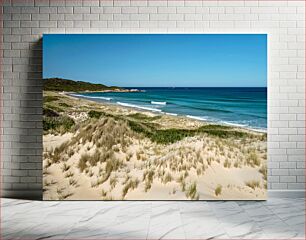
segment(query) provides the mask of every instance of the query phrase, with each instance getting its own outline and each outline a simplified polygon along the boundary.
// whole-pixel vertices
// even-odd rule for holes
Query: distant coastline
[[[245,96],[237,96],[227,98],[223,98],[224,94],[222,90],[226,93],[228,89],[226,88],[219,88],[215,97],[213,93],[214,88],[209,89],[205,88],[189,88],[189,92],[184,88],[136,88],[140,90],[134,94],[132,90],[130,94],[124,94],[130,91],[112,91],[94,92],[72,93],[66,93],[69,95],[80,98],[91,100],[100,103],[104,103],[118,105],[142,111],[149,111],[153,113],[161,114],[184,117],[204,122],[207,122],[252,130],[259,132],[267,132],[266,125],[266,119],[260,116],[265,114],[266,103],[264,93],[266,88],[258,88],[259,94],[263,95],[262,99],[258,99],[257,92],[253,93],[255,88],[243,88],[239,89]],[[233,96],[238,88],[231,88]],[[179,95],[183,93],[188,95],[182,97]],[[246,108],[250,105],[250,111]],[[238,107],[242,106],[240,111]]]

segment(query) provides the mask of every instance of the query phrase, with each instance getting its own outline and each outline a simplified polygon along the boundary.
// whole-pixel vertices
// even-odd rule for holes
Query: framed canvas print
[[[43,194],[44,200],[264,200],[267,196],[267,34],[44,34],[43,39]]]

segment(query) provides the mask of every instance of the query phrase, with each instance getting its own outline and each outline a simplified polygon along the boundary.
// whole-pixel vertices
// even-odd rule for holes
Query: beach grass
[[[51,147],[44,151],[44,177],[46,181],[44,194],[52,194],[50,188],[55,193],[55,186],[49,184],[50,181],[64,182],[70,186],[73,191],[79,191],[88,185],[91,191],[97,191],[100,199],[122,199],[133,199],[133,195],[152,194],[157,188],[166,189],[164,194],[168,194],[175,198],[179,196],[185,199],[196,200],[200,198],[200,193],[210,195],[214,199],[222,193],[222,199],[226,196],[227,188],[222,189],[223,182],[215,181],[214,177],[204,183],[212,185],[203,187],[203,178],[207,180],[214,174],[214,169],[224,169],[225,174],[230,174],[234,170],[238,172],[243,171],[243,168],[253,169],[260,177],[253,180],[263,184],[248,182],[242,176],[241,187],[247,186],[245,194],[250,194],[250,188],[254,189],[253,194],[266,187],[266,150],[265,146],[266,134],[256,132],[241,128],[197,121],[177,116],[166,116],[161,114],[141,112],[128,108],[96,103],[81,99],[74,99],[60,94],[50,93],[54,98],[47,99],[44,109],[44,138],[50,139],[49,143]],[[53,199],[74,199],[67,189],[53,196]],[[63,112],[57,111],[56,107],[68,108]],[[82,176],[82,181],[75,182],[78,176]],[[52,138],[62,141],[57,144]],[[105,191],[101,195],[101,187]],[[207,189],[215,189],[209,193]],[[51,103],[56,108],[50,108]],[[80,184],[83,187],[78,190]]]
[[[253,189],[254,190],[256,189],[254,188],[259,188],[260,186],[260,182],[256,180],[251,180],[253,181],[247,181],[245,182],[246,186],[247,186]]]
[[[222,186],[220,185],[218,185],[215,190],[215,195],[217,196],[221,194],[222,190]]]
[[[44,116],[43,119],[43,130],[46,131],[52,131],[60,133],[64,133],[69,131],[75,124],[74,120],[67,116],[50,117]]]

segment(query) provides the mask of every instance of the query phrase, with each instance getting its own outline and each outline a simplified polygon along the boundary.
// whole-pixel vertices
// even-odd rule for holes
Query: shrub
[[[225,168],[230,168],[231,167],[231,163],[227,158],[224,162],[224,164],[223,164]]]
[[[88,112],[88,115],[90,118],[94,118],[99,119],[100,117],[106,115],[102,112],[92,110]]]
[[[192,182],[192,184],[188,186],[186,193],[186,197],[187,197],[193,200],[198,200],[199,198],[199,194],[197,192],[197,185],[195,181],[193,184]]]
[[[255,151],[251,151],[248,155],[246,159],[247,164],[253,167],[254,166],[259,166],[261,162],[258,156]]]
[[[151,117],[145,114],[141,113],[137,113],[133,114],[130,114],[127,116],[135,119],[138,120],[151,121],[156,120],[161,118],[161,116],[157,116]]]
[[[45,96],[44,95],[43,100],[44,103],[51,102],[58,100],[58,97],[52,96]]]
[[[251,180],[253,181],[249,181],[245,182],[246,186],[247,186],[253,189],[254,190],[256,189],[254,188],[259,188],[260,186],[260,182],[255,180]]]
[[[268,166],[264,165],[259,169],[259,171],[263,176],[264,180],[267,180],[267,167]]]
[[[69,178],[75,175],[74,174],[74,173],[70,171],[65,174],[65,178]]]
[[[78,164],[78,168],[79,168],[82,173],[88,166],[87,167],[87,162],[90,157],[88,154],[83,154],[83,156],[82,154]]]
[[[65,172],[69,170],[70,168],[70,166],[68,164],[64,163],[62,167],[62,171]]]
[[[88,157],[88,161],[91,166],[96,166],[99,161],[100,161],[101,153],[96,149],[93,155],[92,155]]]
[[[64,133],[69,131],[75,124],[74,120],[67,116],[49,117],[44,116],[43,119],[43,130],[46,131],[53,130],[59,133]]]
[[[72,178],[69,179],[69,183],[72,187],[73,186],[77,185],[77,180],[76,180]]]
[[[163,181],[163,183],[166,184],[169,182],[171,182],[173,178],[172,177],[170,173],[169,172],[164,176]]]
[[[221,194],[222,190],[222,186],[220,185],[218,185],[215,190],[215,195],[217,196]]]
[[[136,188],[137,188],[138,184],[139,184],[139,180],[138,179],[132,180],[133,179],[129,179],[125,186],[123,188],[122,193],[122,197],[124,198],[129,190],[129,189],[133,189],[132,190]]]
[[[115,176],[113,177],[111,177],[110,180],[110,184],[111,188],[114,188],[116,185],[118,181],[117,177]]]
[[[58,105],[64,107],[68,108],[69,107],[73,107],[71,105],[61,102],[59,103],[58,104]]]
[[[43,116],[52,117],[57,117],[60,115],[58,113],[48,108],[43,108]]]

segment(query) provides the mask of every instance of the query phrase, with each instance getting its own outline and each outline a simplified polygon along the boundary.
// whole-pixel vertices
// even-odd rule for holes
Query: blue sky
[[[267,35],[263,34],[69,34],[44,34],[43,39],[43,78],[59,77],[67,79],[85,81],[95,83],[100,83],[110,86],[133,87],[267,87]]]

